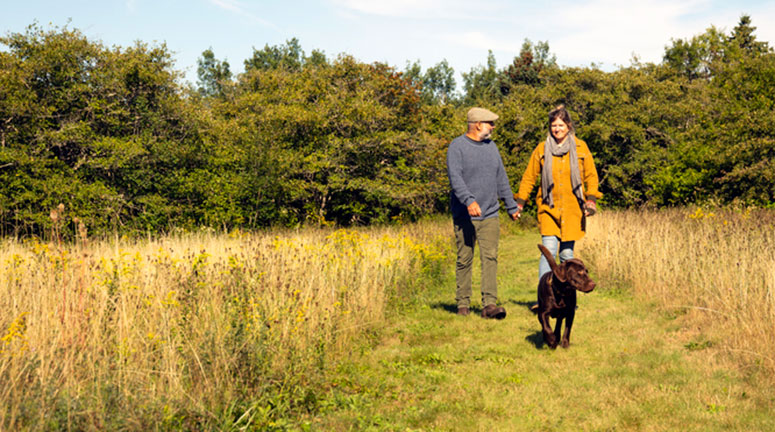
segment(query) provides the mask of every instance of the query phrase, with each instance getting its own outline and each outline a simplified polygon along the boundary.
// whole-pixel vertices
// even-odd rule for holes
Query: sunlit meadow
[[[711,211],[698,208],[693,210],[637,211],[604,212],[590,220],[589,235],[580,245],[580,252],[591,264],[598,276],[610,282],[624,282],[643,298],[653,301],[668,314],[680,317],[685,326],[697,334],[688,348],[716,348],[748,366],[762,366],[770,378],[775,372],[775,334],[772,329],[775,318],[775,213],[771,210],[725,210]]]
[[[91,241],[82,225],[72,245],[54,240],[5,241],[0,250],[0,402],[0,429],[203,429],[269,425],[290,411],[315,408],[318,390],[331,362],[353,348],[356,339],[383,324],[388,304],[438,274],[448,252],[448,228],[444,223],[430,222],[398,228],[292,231],[277,233],[188,234],[141,241],[122,239]]]

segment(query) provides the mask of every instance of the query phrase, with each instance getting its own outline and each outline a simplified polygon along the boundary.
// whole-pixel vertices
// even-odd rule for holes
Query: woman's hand
[[[523,207],[518,204],[517,203],[517,208],[516,212],[512,215],[511,216],[514,221],[515,221],[521,217],[521,213],[523,209]]]
[[[596,212],[597,210],[595,201],[589,200],[586,203],[584,208],[585,216],[592,216],[597,213]]]

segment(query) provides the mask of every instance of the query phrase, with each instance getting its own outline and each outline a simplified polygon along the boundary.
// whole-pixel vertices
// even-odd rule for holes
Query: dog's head
[[[579,259],[574,258],[566,261],[559,265],[555,274],[559,281],[567,283],[575,289],[587,293],[595,289],[596,284],[589,276],[586,268],[583,262]]]
[[[575,289],[586,293],[592,291],[596,285],[589,277],[587,270],[583,262],[579,259],[574,258],[557,265],[554,258],[547,248],[539,243],[538,248],[547,260],[551,268],[554,279],[563,284],[568,284]]]

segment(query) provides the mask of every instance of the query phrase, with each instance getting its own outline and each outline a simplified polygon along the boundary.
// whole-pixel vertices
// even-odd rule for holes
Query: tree
[[[717,195],[727,202],[737,200],[758,205],[770,205],[775,202],[775,142],[773,138],[772,120],[775,109],[775,96],[772,90],[775,86],[775,55],[765,42],[760,42],[752,35],[755,28],[750,25],[750,17],[743,16],[729,38],[730,50],[733,54],[711,83],[711,99],[715,102],[713,112],[716,116],[713,138],[717,141],[718,153],[715,159],[717,172],[714,185],[717,189]]]
[[[405,68],[403,72],[403,78],[419,89],[423,86],[423,78],[422,69],[419,59],[411,63],[407,61]]]
[[[39,234],[49,225],[48,210],[64,202],[69,214],[76,215],[89,226],[90,232],[102,232],[121,224],[150,223],[142,228],[161,229],[160,224],[182,224],[186,212],[178,203],[192,198],[182,193],[180,185],[187,173],[201,165],[208,152],[202,150],[194,111],[184,104],[177,81],[181,73],[172,70],[172,56],[164,45],[150,47],[139,42],[132,47],[107,49],[102,44],[88,40],[78,30],[60,29],[44,30],[33,24],[23,33],[13,33],[0,39],[10,49],[0,57],[0,83],[3,89],[0,104],[3,146],[0,153],[0,204],[11,220],[3,219],[2,224],[13,224],[12,229]]]
[[[201,95],[206,97],[223,96],[224,92],[224,84],[233,78],[230,69],[230,64],[226,61],[221,61],[216,59],[211,47],[203,52],[201,57],[197,60],[198,66],[197,72],[199,88],[198,90]]]
[[[751,18],[747,15],[742,15],[738,24],[733,30],[731,35],[729,38],[729,43],[733,46],[740,49],[747,55],[755,56],[771,52],[772,51],[767,42],[761,41],[757,41],[753,33],[755,32],[756,27],[751,25]]]
[[[690,80],[701,79],[709,80],[715,74],[728,51],[727,38],[721,31],[714,27],[710,27],[705,33],[693,37],[687,40],[682,39],[672,40],[672,45],[666,49],[663,59],[663,64],[675,73],[682,75]]]
[[[319,67],[328,66],[328,61],[326,56],[324,52],[319,50],[313,49],[309,57],[306,57],[304,61],[304,66]]]
[[[466,103],[471,104],[481,101],[486,102],[493,102],[499,99],[501,95],[500,90],[499,75],[496,66],[496,60],[492,51],[488,50],[487,67],[480,66],[474,67],[467,73],[462,74],[464,82],[465,99]]]
[[[233,145],[242,151],[240,164],[260,164],[261,169],[251,171],[249,187],[239,188],[238,199],[262,209],[262,214],[277,216],[262,222],[291,224],[335,222],[341,224],[359,224],[390,221],[394,217],[412,219],[433,210],[442,185],[443,170],[437,151],[441,143],[418,131],[422,102],[416,88],[403,74],[384,64],[363,64],[348,56],[341,56],[326,68],[306,68],[294,73],[279,69],[250,71],[241,76],[234,105],[221,104],[215,114],[234,125],[228,129],[240,134],[239,142]],[[270,185],[263,189],[255,189],[258,184]]]
[[[556,67],[556,57],[550,53],[548,42],[539,42],[534,45],[529,39],[525,39],[520,52],[519,56],[514,58],[513,62],[503,72],[503,77],[501,85],[501,93],[508,94],[512,86],[522,84],[534,86],[541,83],[540,74],[545,68]]]
[[[432,103],[445,104],[454,97],[454,93],[456,85],[454,77],[454,69],[450,67],[446,59],[440,62],[426,71],[422,79],[423,87],[422,93],[426,100]]]
[[[303,65],[305,60],[304,53],[297,38],[292,38],[283,45],[270,46],[267,44],[261,51],[254,48],[252,57],[244,61],[246,71],[254,69],[260,70],[279,69],[283,69],[289,71],[299,71]],[[319,54],[315,54],[315,59],[320,60]]]

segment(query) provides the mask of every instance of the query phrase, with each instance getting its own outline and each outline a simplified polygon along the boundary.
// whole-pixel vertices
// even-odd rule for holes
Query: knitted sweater
[[[475,201],[480,206],[482,215],[470,219],[479,220],[497,217],[500,205],[498,199],[502,199],[509,214],[515,213],[517,208],[504,167],[502,159],[496,146],[492,140],[476,141],[462,134],[451,142],[447,151],[447,170],[451,188],[450,198],[452,215],[454,219],[470,217],[466,208]]]

